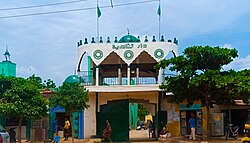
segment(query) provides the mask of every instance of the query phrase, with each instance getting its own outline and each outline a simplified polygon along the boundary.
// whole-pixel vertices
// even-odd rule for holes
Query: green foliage
[[[11,88],[6,91],[1,99],[0,104],[0,114],[4,116],[10,117],[14,117],[28,119],[38,119],[43,117],[47,115],[49,110],[48,107],[48,101],[40,95],[40,93],[36,85],[34,85],[32,81],[26,80],[22,78],[13,78],[11,80],[9,79],[5,80],[9,82],[11,82]]]
[[[0,76],[0,99],[1,99],[3,95],[6,91],[7,90],[11,88],[11,80],[15,77],[10,77]]]
[[[44,86],[47,88],[56,88],[56,85],[53,80],[49,79],[48,79],[44,81]]]
[[[186,99],[188,102],[188,106],[192,104],[196,100],[202,102],[202,106],[206,106],[207,112],[207,119],[210,119],[210,109],[214,104],[221,105],[225,105],[229,107],[235,104],[235,99],[241,99],[248,103],[250,98],[249,93],[250,93],[249,88],[250,88],[249,71],[243,71],[239,72],[231,71],[222,71],[222,66],[230,63],[234,58],[238,57],[237,50],[217,47],[203,46],[194,46],[188,48],[184,50],[183,55],[166,60],[160,61],[156,66],[156,68],[164,67],[168,67],[172,71],[177,71],[178,75],[175,77],[166,78],[166,81],[159,87],[174,94],[170,100],[171,102],[180,103]],[[207,125],[207,137],[210,137],[210,126],[208,120]]]
[[[56,96],[53,96],[51,99],[51,103],[53,107],[59,106],[63,107],[68,114],[73,114],[71,113],[76,112],[82,109],[88,108],[89,106],[88,104],[87,106],[88,98],[88,91],[84,87],[79,84],[81,83],[68,83],[64,82],[62,86],[60,86],[56,92]]]
[[[64,82],[62,86],[60,86],[56,92],[56,95],[51,98],[50,101],[52,107],[60,106],[64,108],[67,115],[68,114],[70,117],[70,121],[73,122],[72,118],[73,116],[72,112],[77,112],[81,110],[83,110],[89,107],[89,105],[87,105],[88,100],[88,91],[82,86],[78,82],[74,82],[68,83],[69,82]],[[71,124],[72,137],[73,135],[74,137],[74,124]],[[74,138],[72,138],[72,142],[74,142]]]
[[[231,106],[235,104],[234,100],[236,99],[240,99],[244,101],[244,103],[249,103],[250,91],[250,70],[244,70],[237,72],[231,70],[230,71],[222,72],[221,75],[222,76],[218,76],[214,79],[216,83],[216,86],[218,89],[216,93],[214,93],[213,97],[214,97],[218,104],[229,106]],[[221,100],[221,96],[223,96],[223,100]]]
[[[192,46],[194,47],[189,47],[184,50],[183,55],[178,56],[170,59],[168,60],[163,60],[159,62],[156,66],[156,68],[171,66],[170,69],[172,71],[177,71],[182,73],[180,74],[195,74],[189,72],[193,72],[202,71],[204,72],[208,70],[220,70],[224,64],[225,66],[234,60],[232,59],[238,57],[237,50],[235,49],[231,49],[216,47],[204,46]]]
[[[42,78],[33,74],[33,75],[27,78],[27,80],[31,82],[35,85],[40,89],[47,88],[56,88],[56,85],[53,80],[49,79],[43,81]]]
[[[236,49],[230,49],[217,47],[203,46],[194,46],[188,48],[184,50],[183,55],[166,60],[160,61],[156,66],[156,68],[165,67],[169,67],[171,71],[177,71],[179,74],[175,77],[168,77],[164,83],[159,87],[167,91],[171,91],[174,95],[171,99],[172,103],[173,102],[179,103],[186,99],[189,104],[193,104],[194,101],[197,100],[201,101],[203,106],[210,106],[213,104],[218,103],[216,104],[230,105],[234,104],[234,99],[239,99],[241,94],[242,96],[243,91],[246,93],[246,87],[242,87],[246,85],[239,82],[235,79],[240,79],[243,81],[246,77],[242,75],[241,77],[235,77],[235,75],[239,75],[235,72],[222,72],[221,70],[223,65],[229,64],[234,58],[238,56]],[[245,96],[247,100],[250,96]],[[231,81],[231,87],[228,86]],[[249,81],[244,81],[245,84]],[[232,91],[237,89],[237,95],[236,91]],[[242,89],[241,93],[239,90]],[[245,74],[248,72],[244,72]],[[238,84],[242,84],[241,86]],[[220,100],[223,98],[224,100]]]
[[[146,107],[146,106],[142,104],[138,104],[138,115],[139,119],[144,121],[145,117],[145,116],[149,114],[149,112]]]
[[[40,89],[44,88],[44,85],[42,83],[42,78],[37,76],[34,74],[33,75],[27,78],[27,80],[33,83],[33,85],[35,85]]]

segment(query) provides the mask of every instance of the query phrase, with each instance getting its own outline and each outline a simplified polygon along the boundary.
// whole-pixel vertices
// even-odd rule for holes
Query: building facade
[[[153,117],[155,134],[156,137],[158,132],[159,121],[162,117],[166,117],[165,112],[160,111],[161,96],[165,93],[159,89],[159,85],[163,82],[165,76],[171,76],[166,74],[166,70],[163,69],[157,70],[153,67],[161,60],[164,59],[170,55],[173,56],[178,55],[178,43],[175,38],[173,43],[171,39],[165,42],[163,35],[159,41],[156,40],[154,35],[150,40],[146,36],[143,41],[138,37],[128,34],[119,39],[115,38],[114,42],[111,42],[109,36],[104,43],[101,37],[99,42],[94,41],[94,37],[90,42],[85,38],[84,42],[78,42],[78,61],[77,70],[79,79],[84,87],[89,90],[89,103],[90,107],[84,111],[83,123],[84,129],[83,133],[85,138],[89,138],[93,136],[101,136],[102,131],[105,127],[105,121],[109,120],[111,124],[113,132],[112,133],[112,139],[115,141],[129,141],[129,107],[130,103],[135,103],[144,104],[150,112]],[[83,63],[84,59],[88,61],[87,64]]]

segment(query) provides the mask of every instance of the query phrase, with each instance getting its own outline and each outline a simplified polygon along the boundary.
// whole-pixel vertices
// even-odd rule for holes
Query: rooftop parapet
[[[145,35],[144,40],[141,40],[139,35],[137,38],[134,36],[129,34],[124,36],[119,40],[118,41],[117,37],[115,37],[113,43],[138,43],[142,41],[145,42],[157,42],[156,37],[157,36],[152,36],[152,39],[148,39],[148,36],[146,36]],[[99,41],[97,40],[93,37],[92,36],[90,43],[90,44],[93,43],[101,43],[99,44],[106,43],[112,43],[110,37],[107,37],[107,38],[106,42],[104,42],[102,37],[99,37]],[[159,42],[165,42],[165,41],[163,34],[160,38]],[[89,44],[88,39],[89,38],[84,38],[84,44]],[[178,45],[178,41],[175,37],[173,40],[173,41],[174,44]],[[82,40],[79,40],[79,42],[77,44],[78,47],[82,45],[83,45],[83,44]],[[171,42],[172,44],[172,40],[168,39],[170,40],[167,40],[167,42]]]

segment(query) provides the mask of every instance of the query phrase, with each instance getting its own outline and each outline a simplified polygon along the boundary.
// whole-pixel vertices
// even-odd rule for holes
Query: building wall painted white
[[[88,93],[89,99],[88,105],[89,105],[91,106],[87,109],[85,109],[84,114],[84,138],[90,138],[92,134],[93,135],[96,135],[96,105],[95,107],[96,103],[96,97],[94,93]]]

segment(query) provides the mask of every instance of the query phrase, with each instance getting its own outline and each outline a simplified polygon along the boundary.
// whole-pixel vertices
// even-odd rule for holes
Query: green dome
[[[71,75],[67,77],[64,82],[71,83],[79,82],[79,79],[77,75]]]
[[[123,36],[119,41],[118,43],[122,43],[135,42],[140,42],[140,40],[134,36],[132,35],[128,35],[130,34]]]

